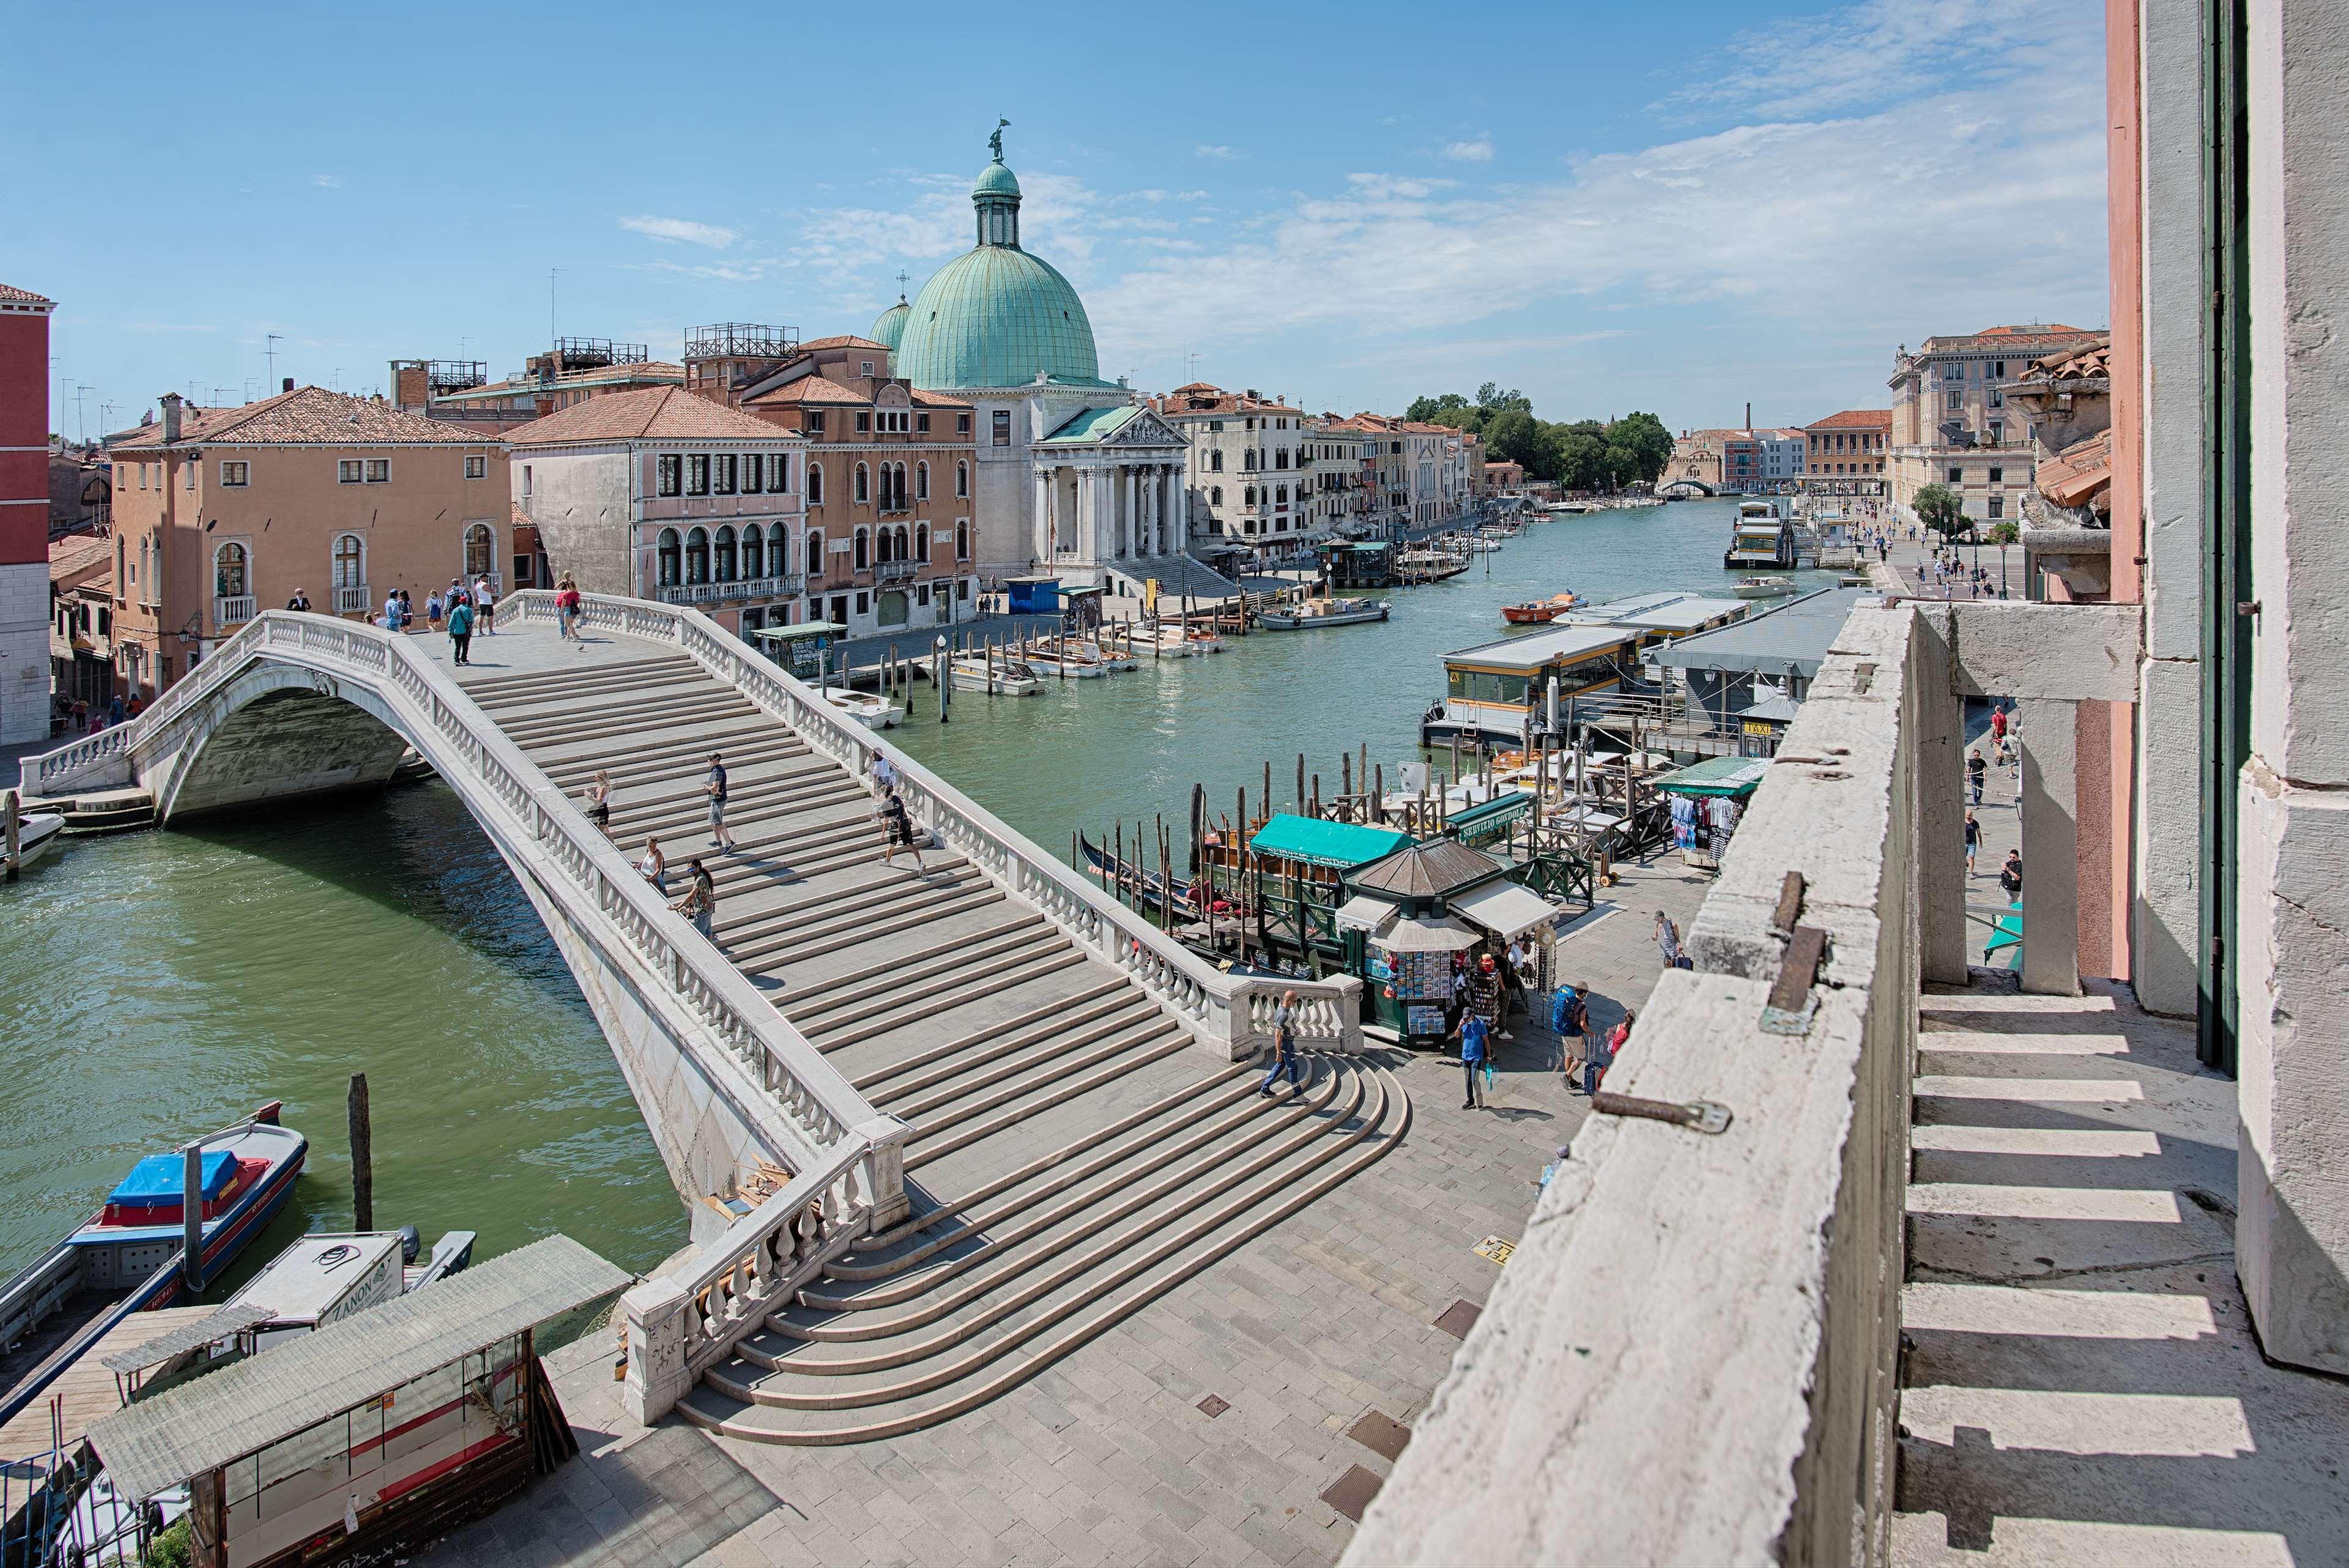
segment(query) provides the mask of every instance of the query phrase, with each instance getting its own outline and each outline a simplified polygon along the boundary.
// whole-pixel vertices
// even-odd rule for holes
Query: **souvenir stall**
[[[1687,865],[1714,870],[1742,814],[1744,801],[1754,793],[1770,764],[1767,758],[1713,757],[1664,775],[1655,783],[1669,802],[1673,842]]]

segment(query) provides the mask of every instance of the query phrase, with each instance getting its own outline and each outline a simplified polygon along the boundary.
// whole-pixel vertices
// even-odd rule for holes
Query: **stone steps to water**
[[[912,1366],[858,1374],[778,1372],[740,1356],[715,1370],[679,1407],[687,1420],[743,1440],[806,1446],[854,1443],[895,1437],[937,1424],[993,1399],[1116,1324],[1381,1158],[1407,1133],[1409,1100],[1382,1068],[1362,1074],[1377,1090],[1349,1127],[1333,1128],[1316,1140],[1336,1147],[1318,1162],[1280,1163],[1174,1231],[1112,1255],[1112,1262],[1061,1282],[1021,1311],[942,1355]]]

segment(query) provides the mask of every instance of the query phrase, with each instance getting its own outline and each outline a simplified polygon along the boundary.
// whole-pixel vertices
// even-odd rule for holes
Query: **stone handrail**
[[[729,1357],[739,1344],[873,1227],[875,1210],[858,1150],[844,1145],[818,1164],[802,1172],[667,1275],[635,1286],[622,1298],[629,1345],[623,1405],[639,1425],[657,1421],[709,1368]]]
[[[1955,803],[1957,714],[1944,643],[1914,608],[1858,608],[1847,622],[1760,788],[1688,937],[1698,970],[1665,971],[1605,1088],[1651,1101],[1716,1103],[1732,1117],[1716,1134],[1662,1121],[1594,1114],[1545,1191],[1477,1323],[1341,1561],[1350,1568],[1478,1568],[1516,1562],[1654,1568],[1681,1563],[1884,1563],[1889,1555],[1910,1087],[1919,1022],[1920,894],[1953,836],[1918,836],[1939,787]],[[1795,1008],[1765,1015],[1775,979],[1795,944],[1774,919],[1790,871],[1802,878],[1795,930],[1823,935],[1826,952]],[[1638,1487],[1572,1486],[1567,1477],[1639,1476]]]
[[[134,722],[25,763],[26,777],[73,784],[100,767],[129,775],[134,754],[166,757],[213,696],[258,660],[291,663],[365,684],[403,721],[403,733],[464,796],[485,827],[527,855],[556,897],[567,896],[644,971],[648,1002],[674,1008],[686,1034],[706,1038],[753,1084],[770,1152],[794,1170],[805,1170],[846,1147],[865,1164],[869,1189],[885,1207],[900,1201],[902,1124],[880,1115],[709,940],[694,930],[470,699],[451,676],[406,638],[356,622],[274,609],[256,618]]]
[[[984,874],[1039,910],[1089,952],[1129,975],[1201,1044],[1232,1060],[1245,1059],[1269,1043],[1269,1010],[1287,988],[1311,1001],[1299,1041],[1328,1048],[1350,1050],[1360,1047],[1360,981],[1348,977],[1319,981],[1226,974],[1181,945],[1141,914],[1105,895],[885,740],[822,700],[816,692],[695,610],[628,598],[582,596],[585,624],[676,646],[797,732],[811,747],[861,777],[875,754],[889,757],[910,815]],[[501,613],[529,618],[554,616],[554,595],[546,590],[523,590],[502,603]]]

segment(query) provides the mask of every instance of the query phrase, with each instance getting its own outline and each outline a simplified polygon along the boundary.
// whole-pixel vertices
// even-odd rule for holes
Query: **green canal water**
[[[366,1070],[372,1091],[378,1223],[479,1231],[482,1258],[560,1229],[635,1271],[653,1266],[684,1241],[684,1215],[607,1047],[533,909],[451,792],[431,784],[370,799],[264,814],[187,830],[74,841],[0,898],[0,1271],[13,1272],[88,1212],[136,1158],[278,1098],[312,1148],[292,1205],[222,1285],[227,1288],[305,1229],[351,1224],[344,1099],[348,1073]],[[1333,791],[1340,753],[1362,744],[1390,769],[1414,752],[1419,714],[1440,688],[1442,652],[1500,634],[1499,606],[1569,588],[1596,600],[1654,588],[1722,589],[1732,504],[1692,503],[1539,524],[1450,584],[1397,591],[1388,624],[1235,639],[1226,651],[1013,699],[961,694],[943,728],[926,686],[897,740],[1040,845],[1066,854],[1071,831],[1163,811],[1178,822],[1196,781],[1219,810],[1270,761],[1280,794],[1301,750]]]

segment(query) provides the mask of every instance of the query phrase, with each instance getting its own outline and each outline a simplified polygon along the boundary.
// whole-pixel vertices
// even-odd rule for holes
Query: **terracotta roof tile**
[[[2075,507],[2093,503],[2110,480],[2111,432],[2108,429],[2073,444],[2055,456],[2040,462],[2033,471],[2033,484],[2043,496],[2060,506]]]
[[[54,306],[54,301],[40,295],[0,283],[0,303],[22,305]]]
[[[1834,430],[1857,428],[1889,428],[1891,421],[1890,410],[1848,410],[1833,414],[1806,426],[1806,430]]]
[[[801,353],[843,348],[870,348],[885,354],[890,352],[887,345],[857,335],[835,335],[804,342],[800,345]]]
[[[104,562],[110,554],[111,540],[88,535],[72,535],[50,543],[48,549],[49,576],[53,581],[59,581],[71,576],[95,564]]]
[[[447,403],[462,403],[482,399],[523,396],[543,389],[559,390],[615,382],[641,382],[652,385],[682,385],[686,375],[682,366],[666,361],[645,361],[585,369],[563,372],[546,380],[527,374],[441,394],[433,400]]]
[[[918,389],[913,389],[913,400],[917,406],[961,410],[971,409],[974,405],[966,400],[956,399],[943,393]]]
[[[2110,337],[2106,336],[2084,346],[2044,356],[2033,361],[2023,379],[2027,380],[2064,381],[2109,377]]]
[[[773,441],[792,439],[790,433],[758,419],[677,387],[654,387],[592,398],[508,431],[502,439],[512,446],[637,440],[718,441]]]
[[[810,403],[870,406],[874,400],[865,394],[819,375],[809,375],[746,400],[747,403],[760,407],[801,405]]]
[[[402,410],[385,401],[308,386],[233,409],[182,410],[180,445],[200,442],[239,445],[494,445],[494,437]],[[113,442],[116,448],[144,449],[165,445],[160,420]]]

